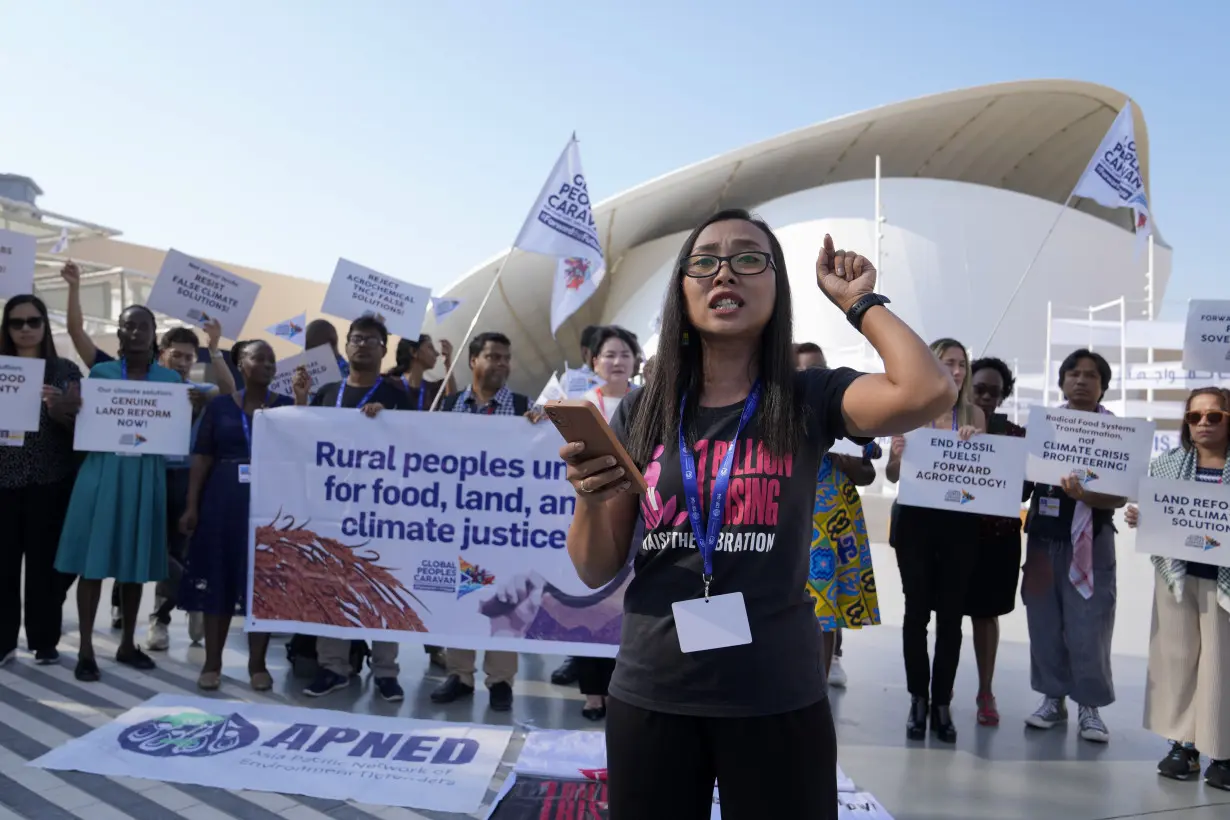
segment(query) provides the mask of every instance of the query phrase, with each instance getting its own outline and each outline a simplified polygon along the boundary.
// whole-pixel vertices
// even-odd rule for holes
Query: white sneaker
[[[829,686],[840,689],[846,688],[848,681],[848,677],[842,666],[840,657],[833,656],[828,676],[828,680]]]
[[[1025,721],[1027,725],[1040,729],[1051,729],[1069,719],[1065,701],[1061,698],[1044,697],[1040,705]]]
[[[151,651],[164,651],[168,649],[169,645],[169,637],[167,625],[163,624],[156,620],[151,620],[147,635],[146,648]]]
[[[1101,719],[1097,708],[1093,707],[1079,706],[1078,712],[1079,718],[1079,733],[1081,738],[1087,741],[1098,743],[1108,743],[1110,735],[1107,726]]]
[[[204,630],[203,613],[199,612],[190,612],[188,615],[188,631],[191,642],[195,645],[202,643],[204,635]]]

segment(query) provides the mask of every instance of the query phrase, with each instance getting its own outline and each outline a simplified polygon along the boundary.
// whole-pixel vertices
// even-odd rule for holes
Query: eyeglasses
[[[719,271],[722,263],[727,263],[732,272],[740,276],[749,276],[761,274],[773,265],[771,254],[757,251],[748,251],[729,256],[707,255],[709,254],[693,255],[686,258],[683,265],[683,273],[690,278],[703,279],[715,276]]]
[[[360,335],[350,335],[347,339],[348,344],[358,347],[370,347],[381,346],[385,343],[381,337]]]
[[[26,318],[10,317],[9,322],[13,330],[21,330],[24,328],[28,328],[32,330],[38,330],[43,328],[44,324],[44,319],[40,316]]]
[[[1189,425],[1195,426],[1205,421],[1212,426],[1216,426],[1221,424],[1228,414],[1225,411],[1216,410],[1212,411],[1191,411],[1186,413],[1183,420]]]

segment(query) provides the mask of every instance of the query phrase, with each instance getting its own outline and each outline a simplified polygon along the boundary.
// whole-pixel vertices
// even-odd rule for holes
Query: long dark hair
[[[795,388],[796,370],[793,344],[791,292],[781,245],[767,224],[743,209],[725,209],[708,218],[693,230],[681,247],[664,303],[654,377],[644,388],[629,427],[629,452],[635,462],[644,468],[658,445],[671,443],[677,435],[681,397],[687,396],[684,425],[688,442],[695,442],[695,419],[704,378],[702,348],[699,333],[689,320],[683,294],[684,266],[700,233],[711,224],[728,221],[744,221],[756,226],[768,237],[776,286],[775,305],[760,337],[759,374],[763,391],[758,411],[761,435],[767,449],[779,458],[797,450],[804,436],[804,410],[798,403]]]
[[[37,296],[30,294],[21,294],[7,299],[3,309],[3,318],[0,322],[0,354],[14,356],[18,354],[11,336],[10,319],[13,308],[26,304],[33,305],[43,320],[43,335],[39,355],[49,364],[44,368],[45,381],[51,378],[53,372],[50,365],[57,357],[49,316],[45,303]]]
[[[1212,395],[1218,397],[1223,411],[1230,411],[1230,391],[1213,386],[1194,389],[1186,399],[1184,414],[1190,411],[1191,405],[1195,397],[1202,395]],[[1191,435],[1190,425],[1184,419],[1181,425],[1180,440],[1182,448],[1186,451],[1190,451],[1194,445]]]

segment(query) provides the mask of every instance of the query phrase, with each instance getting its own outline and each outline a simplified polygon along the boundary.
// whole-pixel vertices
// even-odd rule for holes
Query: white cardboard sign
[[[40,358],[28,358],[8,356],[0,356],[0,419],[7,432],[33,432],[39,430],[42,404],[41,394],[46,361]]]
[[[37,252],[37,242],[34,236],[22,233],[0,229],[0,299],[5,299],[16,295],[33,293],[33,282]]]
[[[1139,488],[1139,514],[1136,544],[1137,552],[1218,566],[1230,566],[1230,486],[1192,481],[1179,481],[1149,477],[1141,480]]]
[[[256,283],[237,276],[221,268],[191,257],[173,249],[168,251],[159,274],[150,292],[147,302],[149,308],[200,327],[204,326],[211,318],[220,321],[223,338],[239,339],[261,287]]]
[[[906,446],[901,460],[898,502],[905,505],[1008,517],[1017,517],[1021,509],[1027,447],[1024,439],[999,435],[977,435],[964,442],[952,431],[923,428],[905,435]]]
[[[1025,477],[1030,481],[1059,486],[1063,478],[1076,474],[1088,491],[1134,499],[1141,479],[1146,476],[1153,447],[1155,423],[1140,419],[1122,418],[1113,415],[1034,405],[1030,410],[1027,431],[1028,454]]]
[[[271,392],[294,397],[293,382],[295,372],[300,365],[305,366],[312,380],[309,394],[315,394],[323,385],[342,381],[340,369],[331,347],[327,345],[320,345],[300,354],[279,360],[274,378],[270,385]]]
[[[1188,307],[1183,354],[1183,367],[1193,370],[1207,370],[1218,374],[1230,371],[1230,300],[1191,300]]]
[[[404,338],[418,339],[430,301],[430,289],[410,284],[344,259],[339,259],[321,309],[325,313],[352,321],[367,313],[377,314],[382,318],[390,334]]]
[[[75,423],[74,450],[90,452],[108,452],[129,455],[160,455],[183,456],[189,454],[192,411],[187,384],[88,378],[81,382],[82,404]]]

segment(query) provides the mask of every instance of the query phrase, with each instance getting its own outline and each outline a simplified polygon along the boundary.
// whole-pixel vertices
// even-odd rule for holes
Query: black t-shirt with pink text
[[[659,446],[643,473],[659,503],[656,511],[642,498],[641,516],[646,530],[635,559],[635,576],[625,593],[620,652],[609,692],[615,697],[638,708],[684,715],[742,717],[782,713],[807,707],[827,697],[819,628],[807,590],[816,481],[821,457],[836,439],[846,435],[840,407],[845,390],[861,373],[844,368],[835,370],[810,369],[796,374],[796,388],[808,410],[805,446],[779,459],[765,450],[757,411],[739,437],[732,466],[723,526],[713,560],[714,578],[710,594],[743,593],[753,639],[751,644],[684,654],[680,648],[672,610],[673,603],[702,596],[702,561],[687,511],[676,439]],[[707,522],[712,483],[736,431],[743,403],[723,408],[700,408],[697,417],[695,456],[702,511]],[[623,401],[610,424],[625,445],[629,425],[639,403],[639,390]]]

